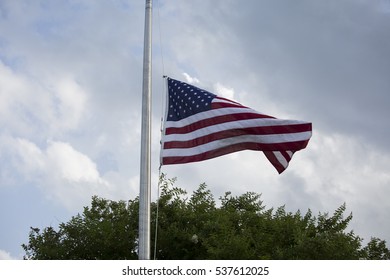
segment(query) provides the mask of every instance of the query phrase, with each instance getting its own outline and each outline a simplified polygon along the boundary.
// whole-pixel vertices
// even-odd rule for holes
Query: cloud
[[[298,119],[309,119],[331,133],[348,133],[386,149],[388,134],[390,130],[389,124],[381,121],[387,117],[388,113],[387,107],[390,87],[387,77],[390,70],[390,38],[387,34],[390,18],[377,7],[383,7],[383,1],[354,1],[344,0],[335,5],[323,2],[303,1],[292,5],[284,1],[273,1],[265,3],[257,1],[250,1],[245,5],[238,1],[213,1],[214,8],[205,13],[198,12],[209,7],[209,2],[200,4],[195,11],[190,2],[183,2],[178,17],[169,17],[167,21],[180,21],[181,25],[169,24],[172,28],[165,32],[174,39],[167,43],[177,54],[178,65],[185,71],[193,73],[204,82],[217,81],[234,89],[239,92],[244,91],[251,95],[254,104],[258,99],[269,100],[275,103],[279,109],[291,115],[299,113]],[[268,90],[258,92],[259,85]],[[187,65],[191,65],[191,69],[186,69]],[[196,21],[196,26],[191,25]],[[266,113],[266,109],[260,109]]]
[[[232,88],[227,87],[218,82],[214,85],[215,91],[217,94],[217,95],[233,100],[235,100],[234,93],[234,89]]]
[[[0,62],[0,113],[2,126],[9,129],[0,132],[27,137],[37,138],[41,135],[60,135],[65,132],[73,130],[78,127],[88,111],[86,106],[88,95],[80,85],[71,77],[63,77],[53,83],[48,82],[43,84],[23,73],[17,72]]]
[[[187,73],[183,73],[184,76],[186,81],[191,84],[198,84],[200,83],[199,79],[195,78],[197,77],[192,77],[188,74]]]
[[[0,260],[11,260],[13,259],[10,254],[10,253],[0,249]]]
[[[13,168],[17,168],[18,172],[25,180],[33,183],[41,188],[47,198],[59,202],[69,209],[74,209],[88,203],[92,195],[99,194],[110,196],[109,193],[113,190],[109,182],[102,178],[98,171],[95,163],[88,157],[82,153],[76,150],[68,143],[57,141],[49,141],[45,150],[41,150],[37,145],[26,139],[22,139],[18,138],[13,141],[14,148],[17,158],[14,158],[14,164]]]
[[[134,13],[129,17],[128,12],[138,9],[139,3],[90,4],[87,0],[78,4],[61,2],[55,4],[39,5],[23,3],[15,5],[12,1],[1,3],[0,50],[0,177],[2,185],[15,186],[23,182],[41,190],[52,201],[57,201],[70,209],[78,209],[89,202],[91,195],[96,194],[111,198],[127,199],[135,194],[130,186],[137,175],[138,162],[140,109],[137,105],[140,101],[142,65],[142,50],[139,46],[142,41],[143,14]]]
[[[44,100],[42,100],[42,91],[38,85],[29,81],[28,79],[20,76],[9,67],[0,61],[0,119],[0,123],[2,126],[2,132],[6,128],[20,134],[31,133],[31,118],[37,119],[38,122],[45,118],[45,116],[39,116],[39,113],[45,112],[44,108]],[[34,96],[31,95],[30,92],[34,92]]]
[[[297,162],[292,171],[304,179],[306,192],[317,199],[316,207],[323,207],[322,211],[334,209],[346,201],[348,211],[353,212],[354,218],[351,224],[356,233],[367,239],[371,236],[375,236],[389,240],[390,236],[390,228],[385,221],[389,219],[390,205],[386,198],[389,194],[390,175],[387,168],[390,163],[390,155],[377,150],[373,144],[363,142],[349,135],[322,133],[318,130],[307,152],[300,156],[301,160]]]
[[[55,97],[58,101],[58,108],[56,113],[60,121],[60,129],[73,129],[77,128],[82,117],[86,115],[86,111],[87,95],[79,84],[73,79],[68,77],[69,78],[63,78],[57,82],[56,87],[56,93]]]
[[[95,163],[90,160],[87,156],[75,150],[69,143],[57,142],[50,141],[48,147],[46,151],[47,162],[50,167],[54,172],[55,176],[72,182],[87,182],[101,184],[105,184],[104,180],[101,179]]]

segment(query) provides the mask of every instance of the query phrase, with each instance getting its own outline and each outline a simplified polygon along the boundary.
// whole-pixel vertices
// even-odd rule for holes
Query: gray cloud
[[[291,3],[284,1],[248,1],[244,3],[237,1],[213,1],[200,4],[195,7],[187,2],[181,4],[181,13],[168,19],[173,21],[178,19],[181,23],[164,32],[174,39],[168,43],[175,51],[177,61],[197,69],[193,74],[226,83],[235,88],[239,87],[252,92],[252,98],[257,99],[266,94],[271,99],[290,112],[298,112],[299,116],[312,119],[316,127],[339,133],[348,133],[385,149],[388,124],[380,121],[388,117],[387,105],[390,83],[387,77],[390,70],[390,38],[387,34],[390,19],[389,14],[381,10],[383,1],[337,1],[325,2],[302,1]],[[252,84],[258,82],[265,84],[269,92],[258,93]]]

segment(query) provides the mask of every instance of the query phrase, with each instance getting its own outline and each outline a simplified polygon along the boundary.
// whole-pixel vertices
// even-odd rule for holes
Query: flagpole
[[[146,0],[145,5],[145,18],[144,41],[143,74],[142,103],[142,116],[141,139],[140,172],[140,185],[139,208],[139,234],[138,255],[140,260],[150,260],[150,214],[151,192],[151,170],[150,166],[151,158],[151,78],[152,62],[151,58],[152,28],[152,0]]]

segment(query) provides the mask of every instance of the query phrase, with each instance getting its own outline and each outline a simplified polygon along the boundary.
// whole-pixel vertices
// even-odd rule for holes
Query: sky
[[[216,199],[229,190],[235,196],[248,191],[259,192],[266,208],[285,206],[288,211],[305,213],[310,208],[314,214],[334,211],[345,202],[347,215],[352,212],[353,218],[348,228],[368,242],[372,236],[385,240],[390,248],[390,148],[388,142],[390,135],[390,0],[332,0],[328,1],[290,0],[213,0],[191,1],[155,0],[153,8],[153,72],[152,199],[156,199],[160,145],[160,127],[165,108],[165,87],[163,75],[184,81],[239,102],[260,112],[280,118],[303,120],[313,122],[313,135],[306,149],[295,153],[288,169],[280,176],[261,152],[245,151],[202,162],[180,165],[163,166],[162,171],[170,178],[177,177],[177,185],[192,193],[202,182],[206,183]],[[55,0],[1,0],[0,5],[0,259],[22,259],[24,254],[21,244],[27,243],[30,227],[44,228],[66,222],[90,204],[92,195],[114,200],[134,199],[139,194],[139,176],[143,45],[145,2],[140,0]]]

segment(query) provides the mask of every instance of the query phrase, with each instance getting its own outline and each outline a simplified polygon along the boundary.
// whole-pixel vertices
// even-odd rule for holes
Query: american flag
[[[312,133],[312,124],[302,121],[278,119],[258,112],[229,99],[223,98],[207,91],[194,86],[171,78],[167,78],[168,88],[168,100],[161,146],[161,164],[165,165],[195,162],[206,160],[242,150],[251,150],[262,151],[279,173],[283,172],[287,167],[294,153],[299,150],[304,149],[307,145]]]

